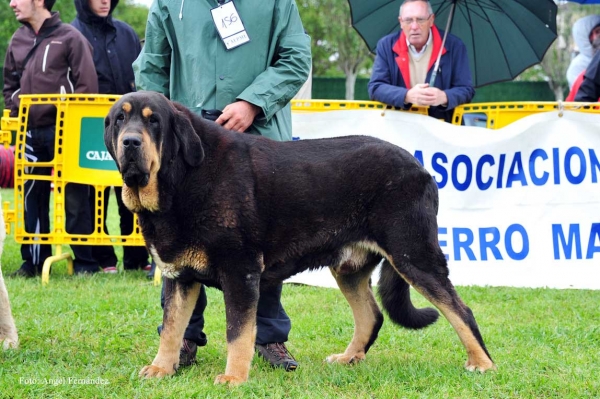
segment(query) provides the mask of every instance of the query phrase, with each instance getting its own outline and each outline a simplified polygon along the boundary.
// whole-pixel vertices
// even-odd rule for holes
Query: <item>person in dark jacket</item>
[[[135,91],[135,79],[132,65],[141,50],[140,41],[132,27],[127,24],[112,17],[112,13],[118,4],[118,0],[74,0],[77,15],[72,25],[82,33],[92,45],[94,62],[96,69],[100,94],[124,94]],[[143,269],[147,271],[150,269],[147,250],[141,246],[124,246],[123,255],[123,269],[128,270]],[[105,273],[117,273],[117,259],[114,249],[110,246],[93,246],[93,256],[99,263]],[[115,191],[119,210],[121,234],[128,235],[132,233],[134,220],[133,215],[124,205],[121,198],[121,187],[115,187]],[[108,187],[104,194],[105,201],[104,208],[105,221],[104,228],[106,232],[106,221],[109,193]],[[93,191],[90,196],[90,207],[93,212],[95,203],[95,196]]]
[[[600,36],[600,15],[587,15],[575,21],[572,28],[572,36],[574,44],[577,47],[578,53],[570,62],[566,72],[566,76],[569,87],[572,91],[575,82],[586,69],[591,61],[595,52],[593,48],[593,41]]]
[[[400,32],[393,33],[380,39],[377,45],[376,56],[368,89],[370,98],[398,108],[409,109],[412,105],[429,106],[428,115],[451,123],[454,108],[459,105],[470,102],[475,93],[472,83],[472,79],[466,47],[460,39],[451,34],[447,35],[445,43],[442,45],[443,32],[434,25],[434,16],[430,3],[425,0],[405,0],[400,8],[399,21],[401,28]],[[442,53],[436,79],[433,86],[429,84],[440,49]]]
[[[579,102],[600,102],[600,51],[595,51],[594,55],[583,74],[583,78],[575,96],[574,101]]]
[[[4,84],[3,91],[6,108],[10,109],[10,116],[18,116],[19,94],[76,93],[96,93],[98,88],[91,47],[85,38],[72,26],[62,23],[58,12],[51,11],[56,0],[11,0],[10,5],[22,26],[12,36],[6,55],[3,71]],[[52,105],[37,105],[30,108],[26,137],[25,158],[31,162],[49,162],[54,158],[55,150],[56,107]],[[25,228],[28,233],[46,233],[50,232],[49,206],[51,186],[49,181],[27,180],[24,185]],[[66,231],[71,234],[89,234],[92,230],[92,218],[88,202],[89,186],[72,183],[66,186],[65,195]],[[41,274],[43,263],[51,254],[51,245],[35,244],[21,245],[23,264],[13,275],[31,277]],[[73,245],[75,273],[93,273],[99,271],[99,266],[92,256],[91,246]],[[50,175],[51,169],[35,167],[28,172],[38,175]]]

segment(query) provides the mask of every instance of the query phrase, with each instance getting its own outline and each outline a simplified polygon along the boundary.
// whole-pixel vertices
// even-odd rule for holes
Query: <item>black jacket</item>
[[[597,51],[590,62],[585,72],[584,78],[576,94],[574,101],[581,102],[596,102],[600,101],[600,51]]]
[[[71,24],[86,37],[93,47],[93,56],[98,78],[99,94],[124,94],[135,91],[135,81],[132,66],[133,62],[141,51],[141,45],[139,39],[133,29],[127,24],[112,17],[112,12],[118,4],[118,0],[112,0],[110,12],[108,17],[99,17],[90,10],[88,0],[75,0],[77,16]]]

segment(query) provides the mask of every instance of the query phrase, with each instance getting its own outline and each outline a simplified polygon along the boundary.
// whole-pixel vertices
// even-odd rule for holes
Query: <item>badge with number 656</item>
[[[218,32],[225,45],[228,50],[239,46],[250,41],[250,39],[245,29],[242,21],[232,0],[211,10],[212,17]]]

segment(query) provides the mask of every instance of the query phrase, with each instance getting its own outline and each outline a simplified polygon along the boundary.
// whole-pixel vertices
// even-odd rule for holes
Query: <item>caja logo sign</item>
[[[79,166],[83,168],[102,170],[117,171],[116,164],[107,150],[104,143],[104,118],[94,117],[84,117],[81,121],[80,137]]]

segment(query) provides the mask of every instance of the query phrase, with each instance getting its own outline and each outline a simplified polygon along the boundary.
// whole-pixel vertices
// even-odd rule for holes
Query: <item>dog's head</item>
[[[145,210],[155,212],[161,210],[161,176],[168,174],[169,185],[178,179],[174,175],[181,174],[189,167],[196,167],[200,165],[204,156],[201,140],[192,125],[189,114],[177,109],[175,104],[159,93],[142,91],[124,95],[111,108],[105,120],[105,130],[104,137],[105,145],[115,161],[124,181],[122,200],[131,211],[138,212]]]

